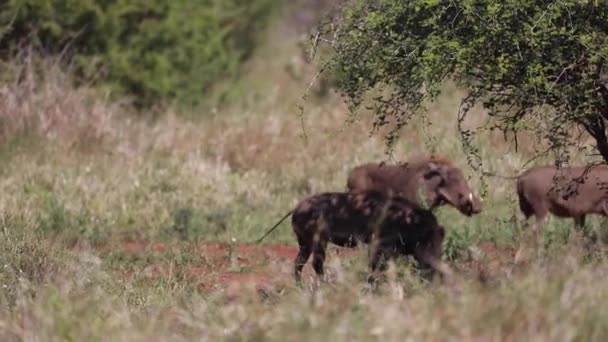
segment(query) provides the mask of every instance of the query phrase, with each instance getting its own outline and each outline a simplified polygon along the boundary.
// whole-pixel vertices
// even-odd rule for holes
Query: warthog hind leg
[[[313,256],[312,265],[314,270],[317,275],[317,278],[322,281],[325,281],[324,268],[324,263],[326,255],[327,239],[321,238],[318,242],[314,244],[312,254],[313,252]]]
[[[301,244],[299,252],[296,257],[294,263],[294,272],[296,283],[299,285],[301,282],[301,276],[302,270],[307,261],[310,256],[312,249],[309,244]]]
[[[575,227],[577,227],[581,228],[585,226],[585,214],[577,216],[574,217]]]

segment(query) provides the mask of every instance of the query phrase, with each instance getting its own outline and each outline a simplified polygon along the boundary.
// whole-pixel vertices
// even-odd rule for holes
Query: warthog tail
[[[517,182],[517,186],[516,188],[519,201],[519,205],[521,213],[525,215],[526,219],[527,218],[534,214],[534,208],[526,196],[524,189],[524,187],[522,182],[521,180]]]
[[[276,229],[283,221],[293,213],[293,210],[291,210],[279,221],[262,236],[262,237],[255,241],[256,243],[260,243],[263,239]]]

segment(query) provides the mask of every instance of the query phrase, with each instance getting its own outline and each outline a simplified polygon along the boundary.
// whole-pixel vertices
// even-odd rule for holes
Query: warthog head
[[[423,177],[428,197],[432,207],[436,206],[446,202],[454,207],[464,214],[470,216],[481,212],[481,201],[472,191],[468,185],[461,170],[458,168],[449,164],[437,163],[432,161],[427,164],[427,168],[423,171]]]

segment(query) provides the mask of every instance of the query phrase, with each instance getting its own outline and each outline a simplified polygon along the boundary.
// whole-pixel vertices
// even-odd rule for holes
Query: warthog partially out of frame
[[[420,204],[425,203],[431,210],[436,207],[447,203],[456,208],[465,215],[470,216],[481,212],[481,201],[478,196],[474,195],[466,181],[461,170],[444,157],[429,157],[425,156],[415,158],[408,162],[391,165],[386,165],[382,163],[367,163],[353,168],[348,177],[347,187],[350,192],[355,192],[367,190],[376,190],[385,192],[391,190],[401,194],[409,200]],[[425,198],[420,198],[421,193]]]
[[[550,212],[557,217],[573,217],[576,226],[584,226],[586,214],[597,214],[608,216],[608,166],[604,165],[556,168],[555,166],[543,166],[531,168],[518,177],[517,184],[517,191],[521,213],[520,221],[526,221],[534,214],[536,221],[533,228],[536,233]]]
[[[413,255],[419,263],[439,272],[443,275],[450,276],[452,272],[449,266],[441,261],[441,248],[445,233],[443,227],[439,225],[433,213],[418,206],[403,197],[377,191],[364,191],[359,193],[339,192],[329,192],[313,195],[304,199],[294,208],[292,216],[292,226],[299,245],[299,252],[295,259],[294,271],[296,282],[300,283],[302,270],[311,254],[313,255],[312,266],[318,277],[323,279],[325,254],[328,242],[345,247],[354,247],[361,243],[369,244],[370,252],[370,274],[368,280],[371,284],[377,271],[384,271],[388,260],[399,255]]]

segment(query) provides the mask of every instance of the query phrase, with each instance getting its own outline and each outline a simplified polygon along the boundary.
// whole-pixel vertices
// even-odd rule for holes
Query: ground
[[[151,263],[139,270],[144,277],[157,279],[177,274],[182,274],[197,282],[201,290],[206,291],[227,289],[236,284],[240,286],[245,284],[260,289],[279,288],[293,284],[293,263],[299,248],[294,245],[228,243],[205,243],[197,244],[196,249],[199,262],[195,261],[177,266],[169,266],[164,263]],[[511,247],[499,247],[491,243],[482,243],[476,246],[481,253],[478,257],[451,264],[463,275],[484,280],[513,269],[515,249]],[[101,248],[99,252],[118,251],[135,258],[148,253],[165,253],[169,248],[164,244],[139,241],[124,241]],[[366,256],[358,250],[334,246],[329,246],[326,265],[331,270],[330,261],[336,257],[342,262]],[[310,259],[303,270],[303,278],[311,280],[314,274]],[[134,270],[127,272],[115,269],[116,274],[126,279],[134,276]]]

